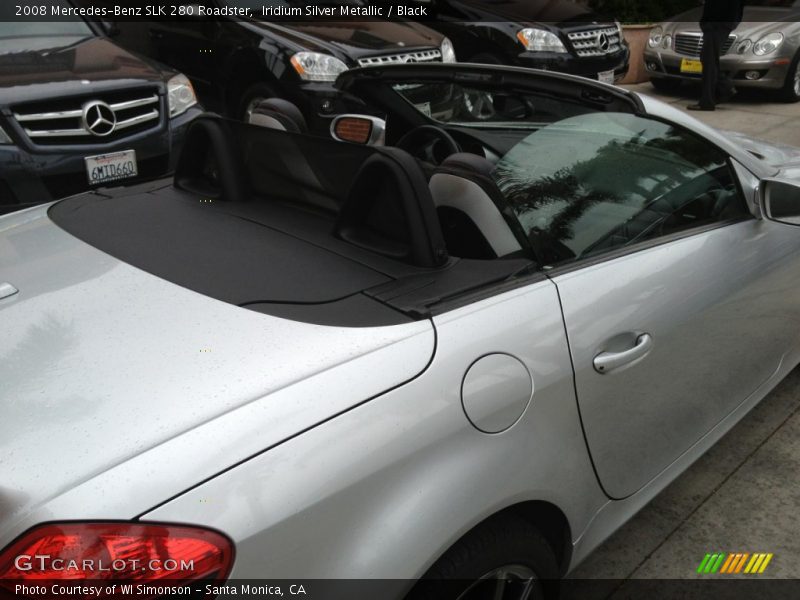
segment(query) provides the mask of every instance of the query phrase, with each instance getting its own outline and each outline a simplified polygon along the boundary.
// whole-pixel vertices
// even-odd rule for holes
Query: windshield
[[[662,122],[620,113],[594,113],[566,119],[544,127],[524,138],[498,161],[492,177],[521,224],[533,247],[544,245],[556,248],[560,259],[571,259],[717,220],[727,211],[739,215],[738,194],[724,154],[694,135]]]
[[[748,212],[725,153],[698,136],[677,126],[627,112],[627,104],[593,87],[577,94],[575,88],[538,82],[480,81],[468,80],[386,82],[408,104],[457,138],[463,150],[481,155],[495,165],[489,176],[497,189],[490,194],[504,204],[503,209],[518,237],[523,237],[539,261],[545,264],[556,264],[726,220],[746,216]]]

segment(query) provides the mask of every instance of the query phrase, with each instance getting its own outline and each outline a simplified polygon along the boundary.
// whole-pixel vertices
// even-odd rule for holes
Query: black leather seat
[[[340,213],[336,228],[337,236],[352,244],[379,254],[422,267],[437,267],[446,263],[448,256],[437,215],[424,174],[416,160],[404,151],[396,148],[382,148],[365,161],[356,175]]]
[[[505,199],[490,176],[495,166],[485,158],[469,153],[458,153],[450,156],[436,168],[429,182],[432,197],[438,212],[448,250],[452,256],[476,259],[492,259],[516,254],[523,250],[524,235],[513,215],[504,214]]]
[[[308,127],[305,119],[300,109],[289,101],[279,98],[271,98],[263,101],[254,108],[248,120],[249,124],[296,133],[308,133]]]

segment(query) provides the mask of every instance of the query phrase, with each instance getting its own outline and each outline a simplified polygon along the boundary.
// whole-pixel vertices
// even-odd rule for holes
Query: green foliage
[[[595,11],[603,15],[614,18],[625,24],[631,24],[652,23],[667,20],[685,11],[696,7],[701,4],[700,0],[589,0],[589,6]]]

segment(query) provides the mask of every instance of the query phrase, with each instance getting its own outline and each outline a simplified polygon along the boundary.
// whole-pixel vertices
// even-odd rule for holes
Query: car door
[[[558,289],[573,362],[579,408],[589,449],[601,483],[609,496],[620,499],[637,492],[773,376],[797,341],[798,292],[800,236],[790,228],[751,217],[729,157],[697,135],[667,123],[633,115],[598,113],[568,119],[537,131],[498,163],[498,177],[536,249],[549,248],[559,262],[548,271]]]

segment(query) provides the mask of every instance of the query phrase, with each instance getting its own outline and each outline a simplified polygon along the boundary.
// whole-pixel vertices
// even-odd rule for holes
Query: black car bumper
[[[15,144],[0,144],[0,215],[85,191],[91,188],[86,171],[85,158],[89,156],[108,154],[125,150],[135,150],[138,167],[138,177],[118,181],[117,185],[129,185],[143,180],[160,176],[171,171],[179,154],[188,124],[203,111],[198,105],[169,121],[168,125],[151,131],[147,131],[104,145],[79,145],[38,148],[18,139]]]
[[[597,80],[600,74],[613,71],[614,75],[614,81],[620,81],[627,73],[629,68],[630,50],[626,45],[621,51],[615,54],[599,57],[588,58],[575,56],[569,53],[553,53],[523,52],[517,56],[517,66],[548,70],[581,76]]]

